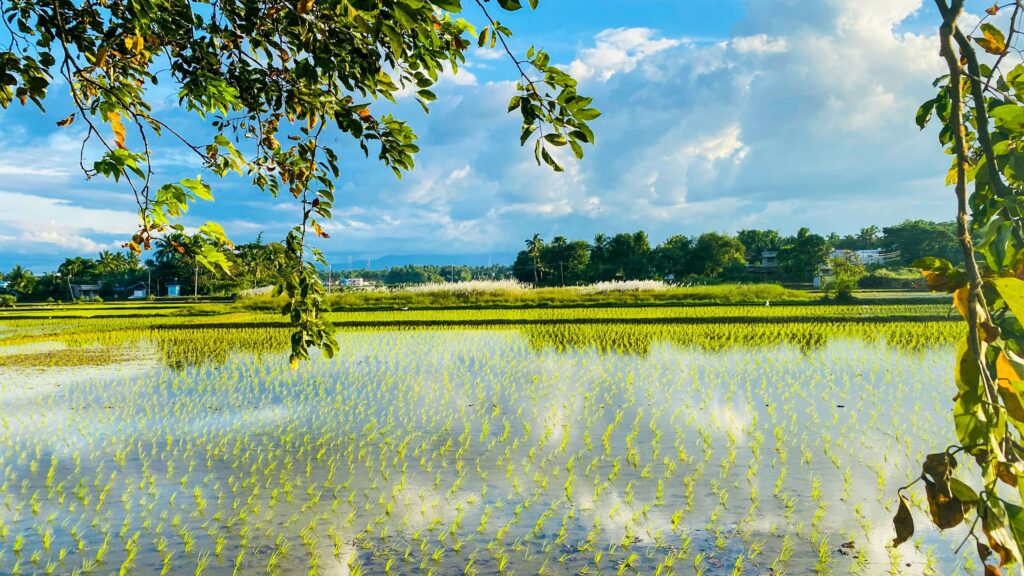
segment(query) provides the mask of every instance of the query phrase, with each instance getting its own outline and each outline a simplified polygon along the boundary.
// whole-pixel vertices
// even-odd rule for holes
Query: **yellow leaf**
[[[958,289],[954,292],[954,302],[958,310],[964,319],[968,319],[969,287],[965,286]]]
[[[1006,387],[1012,390],[1013,388],[1011,382],[1016,381],[1021,379],[1014,367],[1004,353],[1000,352],[996,361],[996,370],[997,380],[1000,386]]]
[[[320,224],[314,221],[311,224],[315,232],[319,237],[326,238],[330,238],[329,234],[323,230]]]
[[[983,37],[974,37],[975,42],[987,52],[994,55],[1000,55],[1006,52],[1007,49],[1005,36],[1002,31],[995,26],[989,23],[983,23],[980,27]]]
[[[297,369],[299,364],[299,360],[297,356],[292,355],[290,358],[289,363],[291,369]]]
[[[75,118],[75,113],[73,113],[61,120],[55,124],[59,127],[63,127],[68,125],[72,123]]]
[[[95,65],[100,68],[104,67],[108,51],[108,47],[104,46],[97,51],[95,61]]]
[[[305,14],[311,11],[314,4],[314,0],[298,0],[297,8],[298,14]]]
[[[127,149],[125,143],[125,138],[126,132],[119,113],[115,112],[107,112],[107,118],[111,125],[112,130],[114,134],[114,141],[116,146],[121,149]]]
[[[999,3],[997,3],[992,6],[986,9],[985,12],[989,15],[995,15],[999,12],[1000,8],[998,4]]]

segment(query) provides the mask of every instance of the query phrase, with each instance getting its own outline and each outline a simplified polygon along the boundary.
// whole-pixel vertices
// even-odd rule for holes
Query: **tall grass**
[[[730,304],[801,303],[817,299],[815,295],[771,284],[725,285],[694,287],[672,287],[657,283],[615,283],[593,289],[576,287],[531,289],[527,285],[510,282],[472,282],[474,283],[433,284],[412,289],[347,291],[330,295],[328,305],[335,311],[354,310],[376,310],[448,308],[509,308],[623,306],[652,306],[694,304]],[[283,304],[283,300],[263,296],[239,299],[237,306],[249,310],[276,311]],[[641,290],[639,286],[651,286]]]
[[[657,291],[670,289],[670,285],[658,280],[633,280],[631,281],[607,281],[579,287],[580,292],[587,294],[613,292],[642,291]]]
[[[531,285],[514,280],[474,280],[465,282],[443,283],[432,283],[409,286],[400,290],[415,293],[450,293],[454,294],[465,293],[498,292],[520,292],[532,289]]]

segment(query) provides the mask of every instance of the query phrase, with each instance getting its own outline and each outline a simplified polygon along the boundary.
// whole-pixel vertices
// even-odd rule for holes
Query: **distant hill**
[[[351,269],[348,255],[328,254],[327,258],[335,270],[355,269],[360,270],[364,269],[379,270],[408,265],[423,265],[444,266],[448,265],[463,266],[486,266],[490,264],[511,265],[515,260],[517,253],[496,253],[490,254],[438,255],[434,254],[410,255],[387,255],[376,257],[363,255],[351,257]],[[367,265],[369,259],[369,269]]]

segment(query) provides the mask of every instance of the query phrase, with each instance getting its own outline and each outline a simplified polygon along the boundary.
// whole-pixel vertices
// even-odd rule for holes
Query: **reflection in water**
[[[518,329],[355,331],[339,333],[341,353],[289,371],[285,361],[287,330],[132,333],[81,344],[110,347],[152,340],[150,359],[81,374],[75,385],[64,385],[64,369],[0,365],[0,528],[0,571],[67,573],[83,567],[106,574],[129,562],[129,573],[206,573],[348,574],[354,565],[369,573],[539,573],[692,571],[696,560],[706,574],[832,571],[836,573],[952,572],[964,563],[950,553],[962,533],[922,532],[921,547],[888,552],[892,494],[918,466],[921,446],[932,446],[951,431],[946,381],[954,327],[913,324],[855,329],[807,325],[754,327],[635,326],[529,327]]]
[[[921,350],[954,343],[963,336],[962,324],[953,322],[894,323],[824,323],[755,324],[668,324],[660,325],[638,324],[593,324],[531,325],[520,328],[535,351],[550,349],[562,352],[590,348],[606,353],[647,355],[655,342],[664,342],[711,351],[726,350],[733,347],[768,348],[784,345],[793,345],[807,352],[821,349],[834,339],[853,338],[868,342],[886,342],[890,348],[902,350]]]

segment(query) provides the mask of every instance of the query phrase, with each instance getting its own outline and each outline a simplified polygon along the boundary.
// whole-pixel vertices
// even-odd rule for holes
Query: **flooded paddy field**
[[[339,332],[340,354],[288,369],[286,329],[117,330],[50,335],[27,323],[0,346],[0,574],[458,574],[981,574],[972,549],[954,554],[966,531],[927,528],[924,493],[909,490],[919,520],[916,539],[894,551],[890,546],[897,489],[919,475],[922,456],[953,443],[951,363],[962,325],[955,322],[821,323],[791,324],[568,324],[435,329],[355,329]]]

